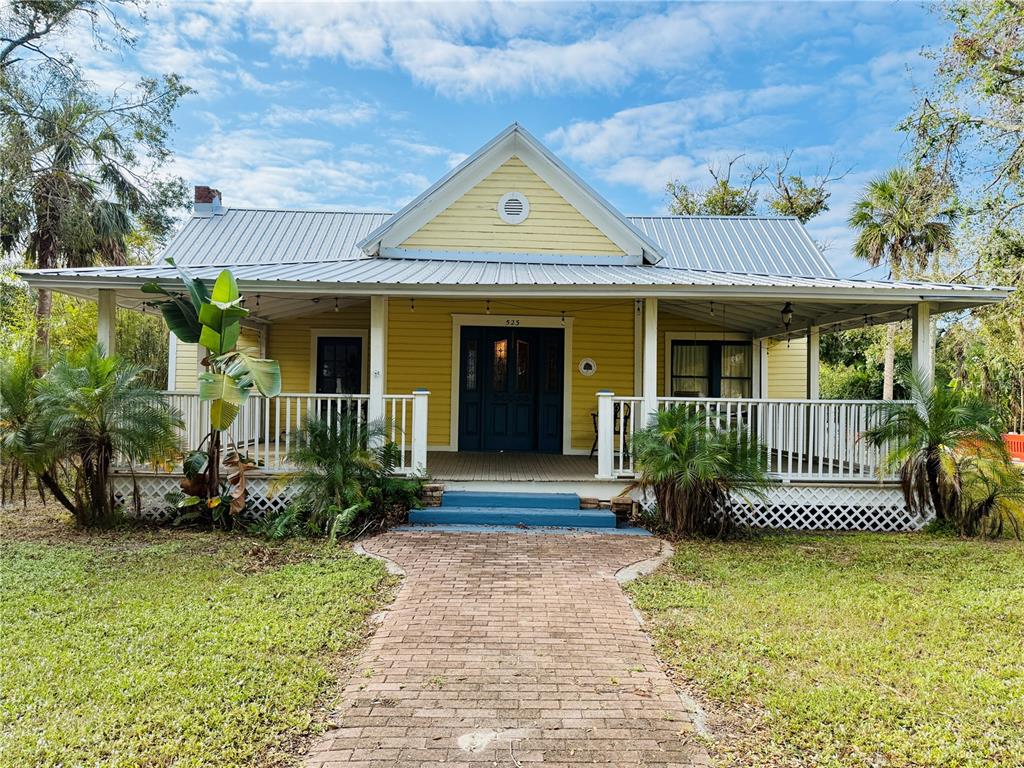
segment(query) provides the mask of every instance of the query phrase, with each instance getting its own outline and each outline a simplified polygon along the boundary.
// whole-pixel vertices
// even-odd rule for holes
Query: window
[[[747,398],[752,396],[752,348],[750,343],[702,341],[673,341],[671,349],[671,397],[704,397]]]
[[[493,389],[496,392],[504,392],[507,386],[508,372],[507,368],[508,364],[508,340],[502,339],[494,342],[494,353],[492,369],[493,373],[492,379]]]

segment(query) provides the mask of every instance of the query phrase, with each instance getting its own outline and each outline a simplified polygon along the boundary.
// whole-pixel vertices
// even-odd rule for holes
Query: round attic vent
[[[517,224],[522,222],[528,217],[530,209],[529,203],[526,197],[522,193],[516,192],[509,192],[502,196],[498,203],[497,209],[500,217],[504,222],[511,224]]]

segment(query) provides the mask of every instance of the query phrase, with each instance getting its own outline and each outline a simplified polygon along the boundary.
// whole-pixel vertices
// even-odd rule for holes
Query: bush
[[[735,527],[731,511],[737,496],[749,502],[750,497],[761,497],[769,485],[764,448],[742,428],[725,426],[714,417],[682,406],[657,413],[655,422],[635,435],[631,443],[638,474],[634,487],[654,493],[661,519],[673,534],[723,536]]]
[[[879,403],[881,420],[878,426],[866,432],[865,437],[875,447],[889,449],[884,461],[890,468],[898,471],[904,498],[910,511],[922,517],[933,514],[940,523],[947,522],[961,536],[1001,535],[1008,526],[1019,536],[1019,515],[1024,496],[1024,479],[1019,468],[1010,463],[997,413],[992,406],[962,389],[948,386],[925,386],[916,378],[911,381],[911,404]]]
[[[42,378],[34,378],[32,357],[24,354],[5,361],[0,374],[4,421],[12,424],[10,432],[5,428],[3,447],[5,462],[11,460],[16,468],[5,470],[4,485],[12,490],[18,477],[29,473],[72,513],[80,525],[109,525],[115,520],[116,508],[111,472],[115,460],[133,464],[168,459],[176,450],[175,427],[181,423],[166,403],[161,392],[145,383],[146,370],[114,356],[105,356],[97,345],[79,358],[59,360]]]
[[[385,440],[387,431],[383,423],[365,425],[357,414],[340,414],[335,418],[307,420],[298,439],[298,445],[287,458],[298,470],[281,477],[278,484],[286,484],[294,493],[284,512],[268,517],[257,526],[258,531],[273,539],[297,534],[326,535],[332,539],[383,529],[404,519],[409,509],[418,504],[421,483],[417,480],[395,477],[393,473],[401,458],[398,446]]]

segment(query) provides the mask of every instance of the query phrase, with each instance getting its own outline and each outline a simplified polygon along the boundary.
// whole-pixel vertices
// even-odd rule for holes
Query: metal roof
[[[160,264],[167,256],[184,265],[213,264],[229,265],[254,264],[271,264],[344,260],[364,257],[355,244],[390,217],[391,213],[371,212],[273,210],[227,208],[220,214],[205,217],[197,216],[191,217],[157,260]]]
[[[834,277],[835,273],[825,257],[797,219],[791,217],[657,216],[630,216],[629,221],[658,244],[666,259],[658,266],[733,272],[753,272],[764,274]]]
[[[539,287],[678,286],[835,289],[848,291],[978,294],[1006,290],[985,286],[894,281],[875,281],[828,277],[785,276],[741,272],[725,272],[644,265],[615,266],[363,258],[339,261],[228,265],[239,282],[266,284],[268,292],[276,284],[300,286],[306,283],[319,283],[334,286],[374,286],[405,287],[412,286],[473,287],[477,288],[527,286]],[[121,283],[151,280],[178,281],[177,271],[169,265],[37,270],[24,270],[19,273],[34,283],[54,278],[65,282],[76,280],[94,284],[105,279]],[[188,273],[205,280],[213,280],[225,265],[190,265]]]
[[[392,215],[382,212],[268,210],[227,208],[220,215],[190,218],[159,258],[158,264],[167,256],[184,265],[213,264],[227,266],[254,264],[274,265],[347,260],[367,258],[356,244]],[[833,277],[835,273],[798,221],[792,218],[643,216],[628,220],[658,245],[665,257],[658,267],[767,274]]]

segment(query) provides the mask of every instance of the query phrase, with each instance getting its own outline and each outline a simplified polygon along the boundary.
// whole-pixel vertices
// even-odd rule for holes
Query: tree
[[[674,215],[711,215],[748,216],[756,214],[758,203],[758,192],[753,188],[765,173],[763,168],[748,168],[745,180],[735,186],[732,181],[733,166],[744,156],[740,155],[730,160],[724,169],[707,168],[714,182],[708,188],[692,189],[677,179],[666,183],[666,191],[669,201],[669,211]]]
[[[764,448],[741,427],[725,425],[684,406],[657,412],[653,423],[635,435],[631,445],[638,473],[635,487],[654,494],[662,520],[675,535],[724,535],[735,525],[730,511],[738,498],[763,496],[769,485]]]
[[[935,253],[953,246],[952,223],[956,217],[945,205],[948,193],[936,181],[933,175],[923,171],[916,172],[897,167],[869,183],[851,212],[847,224],[859,233],[854,246],[854,255],[866,261],[873,267],[885,263],[893,279],[898,279],[908,270],[928,268]],[[895,348],[895,326],[889,323],[884,367],[883,400],[893,399]]]
[[[0,245],[6,254],[23,255],[32,266],[42,268],[124,262],[126,237],[134,230],[143,229],[160,238],[170,229],[172,211],[187,203],[182,180],[163,177],[160,172],[170,155],[167,145],[174,107],[189,90],[176,75],[141,79],[137,85],[102,96],[80,74],[61,46],[65,35],[88,25],[96,46],[130,47],[134,41],[118,14],[129,3],[118,0],[14,0],[0,25]],[[47,290],[39,290],[36,310],[38,343],[47,348],[51,298]]]
[[[937,63],[935,83],[922,97],[915,112],[900,126],[913,136],[916,160],[929,166],[949,184],[959,183],[961,196],[970,201],[969,215],[993,216],[999,226],[1007,224],[1009,219],[1019,220],[1024,208],[1024,31],[1024,4],[1019,0],[948,0],[941,8],[954,30],[944,47],[930,53]]]
[[[930,510],[939,521],[949,521],[962,535],[977,535],[988,522],[994,531],[1002,531],[1004,512],[1013,513],[1008,503],[1019,504],[1022,498],[1020,470],[1011,467],[1001,433],[1001,424],[996,410],[976,396],[948,386],[924,387],[918,377],[912,377],[911,386],[912,403],[885,403],[880,405],[881,423],[865,432],[866,440],[875,447],[888,450],[885,460],[888,466],[899,471],[900,483],[908,509],[921,517],[927,517]]]
[[[57,484],[41,477],[58,500],[73,513],[80,525],[110,525],[116,519],[117,501],[114,494],[111,469],[116,458],[132,464],[167,459],[176,451],[176,428],[182,425],[164,399],[161,391],[144,383],[142,368],[115,357],[106,357],[96,345],[79,361],[59,360],[35,386],[33,420],[28,426],[33,453],[48,457],[42,467],[60,465],[71,479],[71,498],[65,496]]]
[[[768,174],[768,164],[748,166],[739,184],[733,182],[733,168],[743,155],[734,158],[723,168],[708,167],[708,171],[714,181],[710,186],[703,188],[692,188],[678,180],[667,182],[666,187],[670,213],[677,215],[753,216],[758,214],[762,202],[761,194],[755,187],[761,182],[766,182],[772,190],[764,200],[770,210],[779,215],[795,217],[804,223],[828,210],[828,201],[831,195],[830,186],[844,177],[845,173],[834,174],[834,161],[830,163],[825,173],[816,175],[809,180],[798,174],[790,173],[789,168],[792,153],[788,153],[775,162],[774,178]]]
[[[818,174],[809,181],[802,176],[790,173],[788,169],[792,155],[791,151],[776,162],[774,178],[764,174],[772,188],[772,194],[768,200],[769,207],[779,215],[796,217],[804,225],[811,219],[829,210],[828,200],[831,196],[830,186],[845,177],[848,172],[834,173],[835,160],[831,160],[824,174]]]
[[[5,7],[5,14],[0,19],[0,73],[6,74],[23,60],[42,59],[50,69],[70,73],[74,72],[74,59],[65,48],[52,44],[52,39],[81,26],[87,26],[98,46],[134,44],[134,39],[128,28],[120,21],[120,9],[127,6],[138,9],[139,4],[128,0],[11,0]]]

